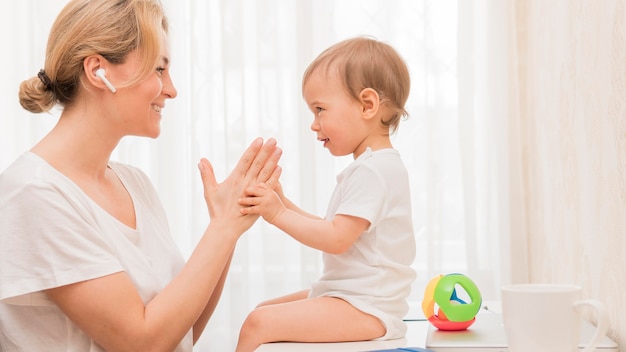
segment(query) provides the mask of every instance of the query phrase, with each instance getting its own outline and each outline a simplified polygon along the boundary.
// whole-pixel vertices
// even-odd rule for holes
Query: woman
[[[281,152],[272,139],[265,143],[259,138],[247,149],[233,172],[223,183],[217,184],[211,165],[204,158],[199,164],[211,221],[186,264],[171,239],[163,208],[152,185],[144,174],[136,168],[108,160],[122,137],[131,135],[155,138],[160,134],[161,113],[167,99],[175,98],[177,94],[170,77],[166,19],[158,0],[72,0],[60,13],[51,30],[44,69],[20,86],[20,104],[30,112],[46,112],[56,105],[63,107],[61,117],[52,131],[0,175],[0,351],[189,351],[202,332],[218,301],[237,239],[259,217],[240,214],[238,200],[245,187],[264,181],[276,182],[281,171],[277,164]]]

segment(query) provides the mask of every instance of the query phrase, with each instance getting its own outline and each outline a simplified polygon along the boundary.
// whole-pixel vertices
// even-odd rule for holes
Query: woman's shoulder
[[[26,152],[20,156],[5,170],[0,175],[0,208],[10,207],[16,213],[22,212],[36,214],[41,211],[48,212],[52,209],[60,208],[64,205],[71,203],[75,206],[88,204],[88,201],[78,186],[36,154],[31,152]]]
[[[21,155],[0,174],[0,189],[7,188],[13,188],[18,185],[23,184],[32,183],[44,180],[54,173],[54,169],[49,166],[44,159],[29,151]]]

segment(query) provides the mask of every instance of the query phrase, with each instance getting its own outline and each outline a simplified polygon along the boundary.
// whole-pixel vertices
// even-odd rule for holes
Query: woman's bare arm
[[[219,297],[229,262],[239,236],[253,224],[257,217],[241,215],[237,200],[247,186],[261,181],[276,182],[273,178],[280,174],[277,164],[281,152],[272,141],[265,144],[257,139],[244,153],[237,166],[223,183],[217,184],[211,165],[203,159],[199,166],[205,191],[205,197],[211,218],[210,223],[183,269],[162,291],[145,305],[127,274],[123,272],[47,290],[48,295],[69,318],[107,351],[171,351],[178,345],[185,334],[197,323],[204,325]]]

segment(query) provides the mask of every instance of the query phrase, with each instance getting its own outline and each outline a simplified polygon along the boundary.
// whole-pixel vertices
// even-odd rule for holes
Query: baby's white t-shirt
[[[26,152],[0,175],[0,350],[4,352],[15,351],[81,351],[99,352],[104,350],[85,334],[45,295],[44,290],[104,276],[123,271],[130,277],[143,301],[147,303],[164,288],[183,267],[184,259],[172,239],[164,210],[155,190],[146,175],[138,169],[124,164],[111,162],[109,166],[123,183],[133,200],[136,218],[136,229],[130,228],[105,211],[82,191],[77,185],[34,153]],[[175,351],[192,351],[192,335],[191,330]]]
[[[416,251],[412,220],[411,197],[408,175],[397,150],[391,149],[383,149],[372,152],[369,148],[337,176],[337,185],[331,198],[325,219],[331,220],[338,214],[350,215],[368,220],[370,225],[347,251],[341,254],[323,253],[324,270],[321,278],[313,283],[309,295],[310,297],[327,296],[341,298],[360,310],[379,318],[386,327],[386,334],[378,339],[391,339],[403,337],[406,331],[406,324],[402,321],[408,310],[407,298],[416,275],[415,271],[411,267]]]

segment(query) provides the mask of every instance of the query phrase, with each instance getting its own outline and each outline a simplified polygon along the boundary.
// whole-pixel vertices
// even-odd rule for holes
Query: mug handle
[[[595,311],[597,319],[597,324],[595,332],[591,340],[587,345],[581,352],[593,352],[596,348],[601,339],[605,337],[609,326],[609,318],[608,313],[604,304],[598,300],[592,299],[588,299],[574,302],[574,307],[578,310],[584,306],[592,307]]]

